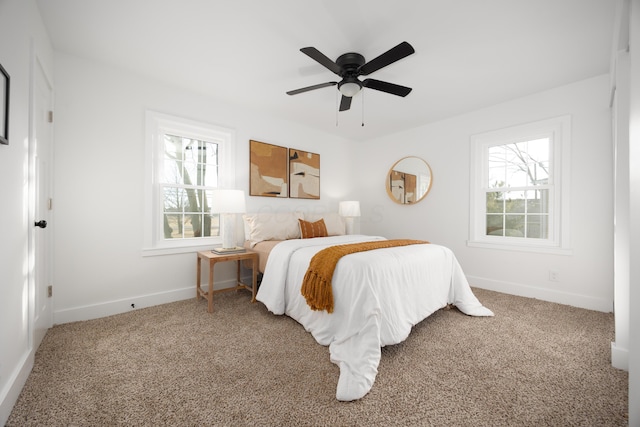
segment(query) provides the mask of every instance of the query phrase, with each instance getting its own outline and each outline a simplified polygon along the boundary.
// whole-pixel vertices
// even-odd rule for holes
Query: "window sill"
[[[206,244],[183,246],[179,247],[170,247],[142,248],[142,257],[160,256],[188,253],[192,253],[213,248],[215,244],[207,243]]]
[[[569,248],[564,248],[553,246],[526,245],[520,244],[511,244],[502,242],[498,243],[499,242],[472,241],[467,241],[467,246],[472,247],[489,249],[500,250],[517,251],[538,253],[569,256],[573,254],[573,250]]]

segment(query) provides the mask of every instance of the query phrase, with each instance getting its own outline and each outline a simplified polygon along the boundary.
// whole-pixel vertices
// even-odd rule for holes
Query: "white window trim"
[[[231,129],[147,110],[146,117],[145,173],[144,228],[144,238],[142,256],[151,256],[193,252],[208,247],[219,245],[222,241],[219,236],[204,238],[179,239],[171,240],[163,238],[162,221],[158,212],[162,212],[162,198],[160,194],[159,174],[162,170],[164,134],[170,134],[207,141],[220,141],[218,148],[219,167],[218,172],[218,188],[235,188],[235,131]]]
[[[571,117],[567,115],[475,135],[470,137],[470,221],[468,246],[473,247],[507,250],[513,250],[566,255],[571,255],[570,238],[570,189]],[[553,171],[552,193],[553,203],[550,219],[553,223],[549,239],[538,239],[498,236],[489,236],[485,235],[486,199],[484,184],[487,171],[487,164],[484,154],[489,146],[505,144],[524,137],[534,139],[536,135],[553,137],[553,149],[551,155]]]

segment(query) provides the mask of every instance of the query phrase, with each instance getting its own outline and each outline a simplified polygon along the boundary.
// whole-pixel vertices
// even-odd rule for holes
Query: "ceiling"
[[[616,2],[609,0],[386,0],[36,0],[55,50],[106,63],[231,104],[303,124],[356,141],[367,140],[609,72]],[[337,114],[339,95],[335,86],[290,96],[284,92],[340,78],[298,50],[303,47],[313,46],[333,60],[345,52],[358,52],[370,60],[405,40],[415,48],[416,53],[367,76],[414,88],[406,99],[367,88],[353,99],[351,110]]]

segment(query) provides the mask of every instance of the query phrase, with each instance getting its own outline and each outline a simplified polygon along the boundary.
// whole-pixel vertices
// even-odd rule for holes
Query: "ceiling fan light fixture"
[[[352,97],[358,93],[362,87],[362,83],[355,78],[349,79],[345,78],[338,86],[338,88],[342,95],[348,97]]]
[[[362,81],[358,80],[358,76],[367,76],[414,53],[414,49],[408,42],[404,41],[368,62],[366,62],[364,56],[355,52],[342,53],[334,62],[314,47],[303,47],[300,51],[342,79],[341,81],[331,81],[285,92],[289,95],[294,95],[309,91],[336,85],[341,96],[338,111],[345,111],[350,109],[352,98],[365,87],[405,98],[411,92],[411,88],[369,78]]]

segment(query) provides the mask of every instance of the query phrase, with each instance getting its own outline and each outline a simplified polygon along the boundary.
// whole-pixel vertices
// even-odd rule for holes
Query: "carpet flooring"
[[[269,313],[261,303],[250,304],[248,292],[232,292],[215,295],[213,314],[206,312],[206,303],[194,299],[167,304],[100,319],[55,326],[48,331],[36,355],[33,369],[6,426],[367,426],[384,425],[417,426],[626,426],[628,409],[628,373],[611,367],[610,346],[614,338],[614,315],[474,288],[475,295],[496,314],[491,318],[468,317],[455,309],[442,309],[414,327],[406,342],[384,348],[375,384],[369,394],[355,402],[339,402],[334,398],[340,368],[330,362],[328,348],[320,345],[294,319]]]

